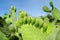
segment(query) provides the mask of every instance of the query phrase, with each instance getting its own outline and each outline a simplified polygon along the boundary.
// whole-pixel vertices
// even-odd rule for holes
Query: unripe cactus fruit
[[[23,11],[19,11],[19,15],[18,13],[20,19],[20,17],[23,18],[24,17],[24,13],[21,12]]]
[[[44,17],[44,23],[45,23],[49,22],[49,18],[48,17]]]
[[[29,15],[27,18],[27,23],[30,24],[31,23],[31,19]]]
[[[46,31],[48,27],[47,28],[47,23],[44,23],[43,26],[43,32],[47,32]]]
[[[5,20],[7,24],[10,24],[12,22],[11,18],[8,18]]]
[[[39,26],[39,22],[37,18],[34,25],[36,26],[34,27],[37,27]]]
[[[9,17],[7,13],[5,13],[3,17],[5,19],[7,19]]]
[[[16,12],[16,8],[13,6],[11,6],[10,11],[10,16],[12,16],[12,12],[15,13]]]
[[[26,15],[23,19],[23,23],[26,24],[27,24],[27,19]]]
[[[48,27],[44,26],[46,27],[43,27],[43,32],[47,32],[46,31]]]
[[[20,18],[18,21],[21,27],[22,24],[23,26],[23,18]]]
[[[10,11],[14,10],[16,13],[16,8],[13,6],[12,5]]]
[[[39,28],[43,27],[43,23],[44,23],[42,19],[39,19]]]
[[[21,10],[20,12],[19,10],[19,15],[22,19],[23,18],[28,15],[27,14],[25,11]]]
[[[24,16],[28,16],[29,15],[25,12],[24,11]]]
[[[36,18],[34,17],[31,18],[31,23],[32,25],[35,24]]]

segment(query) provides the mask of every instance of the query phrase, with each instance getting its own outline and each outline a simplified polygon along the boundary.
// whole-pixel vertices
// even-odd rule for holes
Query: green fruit
[[[6,13],[5,13],[3,18],[6,19],[8,18],[8,14]]]
[[[47,28],[48,27],[43,27],[43,32],[46,32]]]
[[[37,18],[36,21],[34,25],[37,27],[39,26],[39,22]]]
[[[20,17],[23,18],[24,17],[24,13],[21,12],[23,11],[19,11],[19,19]]]
[[[31,23],[31,19],[29,15],[27,18],[27,23],[30,24]]]
[[[20,18],[18,21],[21,27],[22,24],[23,26],[23,18]]]
[[[50,12],[50,10],[47,6],[43,6],[43,11],[48,12]]]
[[[28,15],[27,14],[25,11],[21,10],[20,12],[19,10],[19,17],[23,18]]]
[[[10,15],[11,17],[13,12],[13,15],[16,11],[16,8],[13,6],[11,6],[10,11]]]
[[[50,22],[49,21],[48,17],[44,17],[44,23]]]
[[[7,24],[10,24],[12,22],[11,18],[8,18],[5,20]]]
[[[24,16],[28,16],[28,15],[25,11]]]
[[[16,8],[13,6],[11,6],[11,10],[14,10],[16,13]]]
[[[43,27],[44,20],[43,22],[42,18],[41,18],[37,20],[39,20],[39,28]]]
[[[27,24],[27,19],[26,15],[23,19],[23,23],[26,24]]]
[[[31,24],[34,25],[36,20],[35,16],[34,18],[33,16],[31,19]]]
[[[47,24],[48,26],[48,23],[44,23],[43,26],[43,32],[47,34],[46,32],[48,28]]]

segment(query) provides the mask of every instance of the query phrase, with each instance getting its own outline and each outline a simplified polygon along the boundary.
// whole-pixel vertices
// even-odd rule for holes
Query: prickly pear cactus
[[[50,11],[49,8],[47,6],[43,6],[43,11],[52,13],[52,15],[55,19],[60,20],[60,11],[55,7],[54,6],[52,0],[50,0],[50,5],[52,8]]]
[[[40,17],[31,17],[25,11],[21,10],[18,12],[18,17],[16,18],[16,8],[13,6],[10,8],[10,14],[8,15],[8,14],[5,14],[2,18],[0,17],[0,26],[2,26],[2,27],[0,27],[0,40],[60,40],[59,36],[60,37],[60,14],[59,13],[60,13],[60,11],[57,8],[55,8],[52,1],[50,1],[50,5],[53,8],[51,10],[47,6],[43,6],[43,11],[48,12],[48,13],[51,13],[52,15],[49,14],[47,16],[41,17],[41,16]],[[3,19],[4,21],[1,20],[1,19]],[[4,25],[5,24],[5,25]],[[3,26],[2,25],[3,25]],[[9,32],[8,32],[9,31]]]
[[[43,22],[42,18],[36,18],[34,17],[32,18],[28,16],[26,18],[26,16],[22,18],[19,20],[24,19],[21,21],[23,21],[21,26],[20,27],[21,32],[23,40],[43,40],[47,40],[46,34],[45,36],[43,33],[44,32],[41,32],[39,28],[41,28],[41,27],[43,23]],[[38,33],[38,37],[37,35]],[[38,19],[39,19],[39,20],[38,21]],[[20,23],[20,22],[19,21],[19,23]],[[40,24],[40,22],[41,22],[41,23]],[[35,35],[35,36],[34,37],[34,35]],[[41,36],[41,37],[40,38],[40,36]],[[36,38],[37,39],[35,39],[35,38]]]

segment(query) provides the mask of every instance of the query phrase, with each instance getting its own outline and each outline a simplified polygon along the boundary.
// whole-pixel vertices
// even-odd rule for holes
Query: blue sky
[[[49,1],[51,0],[0,0],[0,16],[3,16],[5,14],[3,13],[8,13],[9,15],[9,10],[12,5],[16,7],[17,9],[17,13],[16,11],[17,15],[19,10],[23,10],[27,12],[30,16],[41,16],[42,15],[43,16],[47,14],[42,10],[42,6],[46,5],[47,6],[50,8],[51,8],[49,5]],[[53,0],[54,6],[56,6],[59,10],[60,8],[60,0]]]

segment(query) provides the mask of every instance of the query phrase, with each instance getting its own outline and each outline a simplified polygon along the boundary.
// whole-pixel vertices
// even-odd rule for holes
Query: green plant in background
[[[60,16],[58,15],[60,15],[60,11],[54,6],[52,0],[50,0],[50,5],[52,8],[50,11],[49,8],[47,6],[43,6],[43,10],[46,12],[51,12],[53,17],[58,20],[60,20]]]
[[[10,13],[9,16],[6,12],[3,17],[0,17],[0,40],[60,40],[59,36],[60,38],[60,13],[59,15],[60,11],[55,7],[54,6],[52,0],[50,0],[50,3],[49,3],[52,8],[51,11],[47,6],[43,6],[43,11],[51,13],[52,15],[49,14],[43,17],[39,16],[40,17],[30,17],[25,11],[21,10],[18,12],[18,16],[16,19],[16,9],[13,5],[10,9]]]

